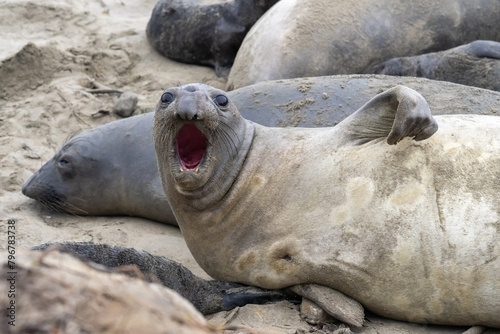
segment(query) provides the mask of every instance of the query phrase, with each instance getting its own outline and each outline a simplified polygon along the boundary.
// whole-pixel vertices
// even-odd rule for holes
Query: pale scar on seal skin
[[[214,278],[275,289],[314,284],[342,293],[377,314],[396,320],[434,324],[500,327],[500,297],[499,193],[500,159],[500,118],[489,116],[457,115],[433,117],[424,98],[414,90],[399,85],[378,95],[334,128],[268,128],[245,120],[224,92],[201,83],[167,89],[156,108],[154,131],[155,150],[163,186],[190,251],[203,269]],[[355,316],[347,319],[349,324],[360,326],[364,319]],[[329,304],[315,298],[313,293],[307,297],[318,305]]]

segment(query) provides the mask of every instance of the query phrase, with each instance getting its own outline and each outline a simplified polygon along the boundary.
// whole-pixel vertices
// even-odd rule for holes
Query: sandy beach
[[[170,86],[194,82],[203,82],[222,88],[225,82],[217,78],[211,68],[176,63],[158,54],[147,42],[145,28],[156,1],[92,1],[83,3],[76,1],[5,1],[0,4],[0,27],[1,33],[0,66],[0,157],[1,165],[0,180],[1,222],[11,219],[17,221],[17,246],[27,248],[40,243],[62,241],[87,241],[139,248],[192,264],[197,274],[202,274],[189,254],[178,229],[141,219],[128,217],[78,217],[50,212],[21,193],[21,186],[30,176],[54,155],[68,137],[75,133],[121,118],[112,112],[114,94],[90,94],[87,89],[98,87],[134,92],[139,98],[136,114],[151,111],[164,89]],[[182,250],[175,254],[165,253],[166,244],[172,245],[171,249]],[[5,224],[1,224],[0,231],[5,232]],[[5,243],[0,248],[5,249]]]
[[[73,241],[103,243],[140,249],[181,262],[199,276],[209,278],[195,262],[177,228],[135,217],[83,217],[51,212],[21,193],[22,184],[56,153],[66,140],[75,133],[119,119],[113,112],[113,94],[90,94],[88,89],[103,88],[132,92],[138,95],[138,106],[134,114],[151,112],[165,88],[172,86],[195,82],[205,83],[220,88],[224,88],[225,80],[218,78],[212,68],[178,63],[163,57],[150,46],[146,38],[145,29],[156,0],[131,1],[97,0],[84,2],[69,0],[30,1],[8,0],[0,2],[0,103],[0,233],[4,242],[0,243],[0,254],[6,257],[7,241],[7,221],[15,221],[16,233],[16,252],[44,243]],[[270,324],[276,320],[276,313],[269,309],[288,312],[294,319],[276,329],[278,333],[294,333],[297,328],[309,329],[309,325],[300,319],[297,306],[282,302],[279,306],[248,307],[248,311],[238,311],[241,315],[247,314],[245,322],[253,323],[252,316],[265,313]],[[236,317],[234,311],[227,319],[225,314],[216,315],[221,323],[231,323]],[[263,324],[270,334],[274,327]]]
[[[146,38],[145,29],[156,0],[92,0],[88,1],[64,0],[31,1],[26,0],[0,0],[0,235],[0,255],[4,256],[7,246],[7,221],[16,221],[16,249],[26,249],[42,243],[73,241],[103,243],[140,249],[181,262],[201,277],[209,278],[192,258],[178,229],[170,226],[134,217],[85,217],[53,213],[21,193],[22,184],[58,151],[68,137],[80,131],[122,118],[112,111],[114,94],[91,94],[88,89],[105,88],[136,93],[139,99],[135,114],[151,112],[165,89],[171,86],[195,82],[205,83],[223,89],[226,81],[217,77],[212,68],[178,63],[163,57],[150,46]],[[257,306],[251,305],[213,317],[220,323],[232,323],[236,321],[248,326],[262,329],[267,333],[307,333],[312,327],[300,318],[297,305],[283,302],[275,305]],[[409,325],[407,330],[396,333],[434,333],[429,326]],[[313,333],[333,333],[325,329],[312,328]],[[461,333],[460,329],[454,328],[445,333]],[[370,326],[375,326],[378,320],[374,316]],[[379,332],[375,329],[364,333]]]

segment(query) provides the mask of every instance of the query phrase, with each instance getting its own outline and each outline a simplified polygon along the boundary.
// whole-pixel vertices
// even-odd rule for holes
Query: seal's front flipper
[[[360,303],[338,291],[325,286],[314,284],[302,284],[293,286],[289,289],[293,292],[312,301],[333,317],[349,325],[357,327],[362,327],[364,320],[364,308]]]
[[[267,290],[252,286],[247,286],[229,282],[221,281],[209,281],[215,286],[222,297],[222,310],[230,310],[236,307],[240,307],[249,304],[262,304],[273,303],[285,300],[293,302],[297,302],[301,301],[291,294],[287,294],[281,290]]]
[[[399,85],[377,95],[362,107],[338,125],[339,129],[344,135],[340,145],[360,145],[375,139],[387,137],[387,142],[392,145],[397,143],[405,137],[411,137],[417,141],[426,139],[433,135],[437,130],[438,126],[432,115],[426,100],[417,92],[407,87]]]

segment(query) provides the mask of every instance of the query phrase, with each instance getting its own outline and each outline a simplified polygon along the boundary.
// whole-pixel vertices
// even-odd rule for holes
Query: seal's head
[[[190,205],[198,209],[207,208],[226,193],[238,173],[250,146],[253,137],[254,129],[253,124],[242,117],[235,106],[227,96],[225,92],[203,84],[192,84],[183,86],[171,88],[164,92],[156,108],[154,131],[155,147],[162,183],[170,200],[173,194],[190,199]]]
[[[55,155],[23,185],[23,194],[38,201],[50,210],[79,215],[128,215],[142,217],[175,225],[175,220],[171,212],[158,175],[152,136],[153,116],[141,115],[109,123],[81,132],[69,139]]]
[[[77,135],[67,141],[59,151],[44,165],[25,182],[22,188],[23,194],[38,201],[51,211],[62,212],[79,215],[86,215],[90,206],[88,202],[80,199],[84,196],[82,189],[84,189],[86,180],[84,176],[91,177],[96,174],[97,164],[98,162],[94,159],[85,159],[88,152],[88,146],[91,145],[85,136]]]

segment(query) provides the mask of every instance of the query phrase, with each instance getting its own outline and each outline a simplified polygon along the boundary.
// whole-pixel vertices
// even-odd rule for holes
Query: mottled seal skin
[[[287,299],[293,300],[293,297],[278,290],[265,290],[255,287],[244,286],[239,284],[212,280],[208,281],[195,276],[192,272],[181,264],[161,256],[156,256],[144,251],[139,251],[132,248],[127,248],[103,244],[83,243],[57,243],[53,244],[44,244],[31,248],[35,250],[44,250],[50,247],[65,251],[77,256],[82,260],[89,261],[102,265],[109,269],[116,269],[124,273],[137,274],[132,271],[128,273],[125,269],[131,270],[130,266],[134,266],[149,282],[159,282],[163,285],[175,291],[188,300],[203,314],[210,314],[231,309],[248,304],[262,304],[270,302],[275,302]]]
[[[214,1],[159,0],[155,7],[146,29],[147,37],[151,45],[160,53],[172,59],[182,62],[195,64],[208,65],[215,67],[217,75],[227,77],[237,52],[247,32],[263,13],[279,0],[248,0]]]
[[[328,128],[268,128],[244,119],[224,92],[204,85],[190,85],[167,89],[156,107],[154,131],[155,150],[164,189],[190,251],[201,267],[214,278],[275,289],[310,283],[322,285],[341,292],[359,302],[374,313],[396,320],[437,324],[500,327],[500,283],[498,276],[500,269],[500,195],[498,179],[500,172],[500,118],[492,116],[464,115],[432,116],[425,100],[420,94],[404,86],[397,86],[374,97],[361,108],[336,126]]]
[[[400,0],[377,0],[345,1],[318,0],[282,0],[266,12],[255,24],[246,36],[238,52],[228,79],[227,89],[230,90],[267,80],[327,75],[363,73],[365,68],[395,57],[412,56],[420,54],[445,50],[480,39],[500,41],[500,21],[498,15],[500,4],[497,0],[450,0],[438,1],[426,0],[415,2]]]
[[[411,57],[394,58],[368,68],[364,72],[369,73],[400,76],[407,76],[424,77],[429,79],[446,81],[493,90],[500,91],[500,42],[479,40],[471,43],[454,48],[448,50]]]
[[[173,225],[177,225],[163,190],[156,163],[152,134],[154,114],[150,113],[114,122],[82,132],[72,138],[39,170],[25,183],[22,190],[25,195],[38,201],[52,210],[57,210],[79,215],[133,215]],[[395,84],[404,84],[418,91],[425,97],[435,114],[500,114],[500,93],[477,88],[417,78],[405,78],[367,75],[340,76],[292,79],[273,82],[264,82],[227,93],[245,118],[266,126],[280,126],[321,127],[335,125],[358,109],[374,95],[390,88]],[[104,181],[108,187],[101,187]]]

